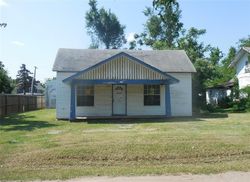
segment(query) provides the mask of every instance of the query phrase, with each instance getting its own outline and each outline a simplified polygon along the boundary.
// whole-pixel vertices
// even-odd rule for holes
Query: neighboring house
[[[145,51],[137,50],[103,50],[87,49],[83,50],[79,49],[59,49],[53,68],[57,73],[56,80],[57,84],[56,89],[56,118],[74,120],[72,119],[83,117],[126,116],[140,117],[147,116],[192,116],[192,75],[196,70],[186,54],[184,50],[149,50]]]
[[[40,81],[36,81],[36,85],[35,83],[33,93],[31,93],[31,89],[30,87],[27,93],[26,91],[26,95],[44,95],[45,89],[44,83],[43,85]],[[14,92],[14,94],[23,95],[23,91],[18,89],[16,89],[12,92]]]
[[[54,79],[46,81],[45,86],[46,84],[45,90],[46,106],[46,108],[56,108],[56,79]]]
[[[230,96],[232,91],[232,89],[234,85],[234,81],[233,79],[224,84],[217,85],[213,87],[211,87],[206,89],[206,100],[207,104],[218,105],[221,100],[225,98]]]
[[[238,53],[237,53],[235,58],[230,65],[231,67],[235,67],[236,69],[236,75],[238,79],[239,83],[239,88],[241,89],[247,86],[250,86],[250,47],[242,47]]]
[[[40,94],[44,94],[45,90],[45,88],[44,84],[43,84],[39,81],[38,80],[35,86],[34,93]]]

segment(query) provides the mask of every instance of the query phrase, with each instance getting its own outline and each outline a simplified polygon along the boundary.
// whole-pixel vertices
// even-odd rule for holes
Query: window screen
[[[94,106],[94,86],[77,86],[77,106]]]
[[[144,105],[147,106],[160,105],[160,85],[144,85]]]

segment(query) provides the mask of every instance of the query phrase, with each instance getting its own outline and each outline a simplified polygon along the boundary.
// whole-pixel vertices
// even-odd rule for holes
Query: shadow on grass
[[[18,131],[16,130],[25,131],[31,131],[36,129],[48,127],[52,127],[57,126],[56,124],[52,124],[47,121],[42,121],[38,120],[37,121],[35,116],[29,116],[22,114],[14,114],[4,118],[0,118],[0,126],[2,126],[1,129],[3,131]]]
[[[143,118],[145,119],[137,118],[114,118],[115,119],[111,118],[107,119],[103,118],[94,119],[78,120],[73,121],[75,122],[85,122],[89,124],[130,124],[149,123],[153,123],[180,122],[193,122],[198,121],[196,122],[206,121],[206,119],[213,118],[228,118],[228,114],[226,113],[208,113],[204,114],[197,114],[191,117],[180,117],[162,118]]]

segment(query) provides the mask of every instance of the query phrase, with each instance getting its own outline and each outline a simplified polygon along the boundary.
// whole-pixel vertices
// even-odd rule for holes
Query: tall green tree
[[[240,39],[238,43],[239,48],[244,47],[250,47],[250,35],[248,35],[248,37]]]
[[[145,25],[144,26],[145,30],[141,35],[140,33],[140,38],[142,43],[153,48],[154,49],[160,49],[175,48],[177,40],[181,33],[183,25],[184,24],[180,22],[181,12],[181,11],[179,7],[179,3],[175,0],[153,0],[153,8],[151,8],[147,7],[144,12],[144,15],[148,17],[148,19]]]
[[[26,93],[30,91],[31,86],[32,82],[32,76],[30,76],[31,74],[31,72],[27,69],[25,64],[22,64],[19,71],[18,72],[16,80],[17,82],[17,93],[24,93],[22,94],[26,95]]]
[[[86,22],[86,26],[88,31],[88,33],[91,37],[92,43],[90,47],[93,48],[98,48],[100,44],[100,43],[104,44],[106,49],[110,49],[111,48],[116,49],[121,47],[126,41],[124,32],[125,28],[125,26],[120,24],[120,23],[116,15],[109,10],[107,12],[104,8],[98,9],[97,6],[97,1],[95,0],[90,0],[89,3],[90,9],[86,14],[85,18]]]
[[[215,66],[220,64],[221,58],[222,60],[223,55],[222,51],[217,47],[212,47],[210,50],[210,54],[209,59],[210,63]]]
[[[147,8],[144,12],[148,19],[144,26],[145,26],[145,31],[138,36],[137,41],[138,44],[143,45],[141,44],[147,45],[154,49],[184,49],[192,62],[193,62],[198,72],[193,76],[193,103],[197,108],[206,102],[205,99],[205,82],[209,76],[209,80],[210,79],[212,72],[209,61],[205,58],[205,54],[211,49],[210,45],[206,45],[202,42],[200,42],[199,38],[207,32],[203,29],[198,29],[193,27],[186,31],[183,27],[183,23],[180,22],[181,14],[179,3],[175,0],[153,0],[153,8]]]
[[[12,79],[9,77],[7,72],[4,67],[5,67],[3,63],[0,60],[0,93],[11,93],[11,92],[13,89]]]
[[[197,59],[194,64],[195,67],[197,72],[193,75],[193,84],[192,86],[193,90],[192,92],[193,96],[193,102],[194,110],[197,111],[206,105],[206,94],[207,82],[211,81],[216,71],[215,67],[210,63],[208,59],[202,58],[204,59]]]
[[[236,54],[236,48],[232,47],[230,47],[227,55],[224,59],[221,60],[220,70],[219,68],[218,72],[221,73],[221,77],[217,80],[214,81],[220,84],[226,83],[227,82],[231,80],[235,77],[236,71],[234,67],[229,67],[229,64],[230,66],[232,60],[235,58]]]
[[[183,35],[177,41],[177,48],[185,50],[190,59],[193,63],[195,63],[197,59],[201,59],[204,58],[206,51],[207,53],[210,49],[210,45],[206,45],[202,42],[199,41],[200,37],[206,33],[206,30],[204,29],[199,29],[192,27],[186,32],[187,31],[183,31]]]

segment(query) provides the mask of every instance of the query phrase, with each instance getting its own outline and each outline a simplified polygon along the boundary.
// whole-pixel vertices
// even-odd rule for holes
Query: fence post
[[[24,111],[29,111],[29,97],[25,95],[26,105],[26,110]]]
[[[44,103],[43,105],[44,101],[43,103],[44,100],[42,95],[40,98],[41,105],[41,109],[44,108]]]
[[[20,98],[17,94],[18,106],[18,112],[20,112]]]
[[[9,114],[8,113],[8,106],[7,95],[4,95],[5,99],[5,115]]]

